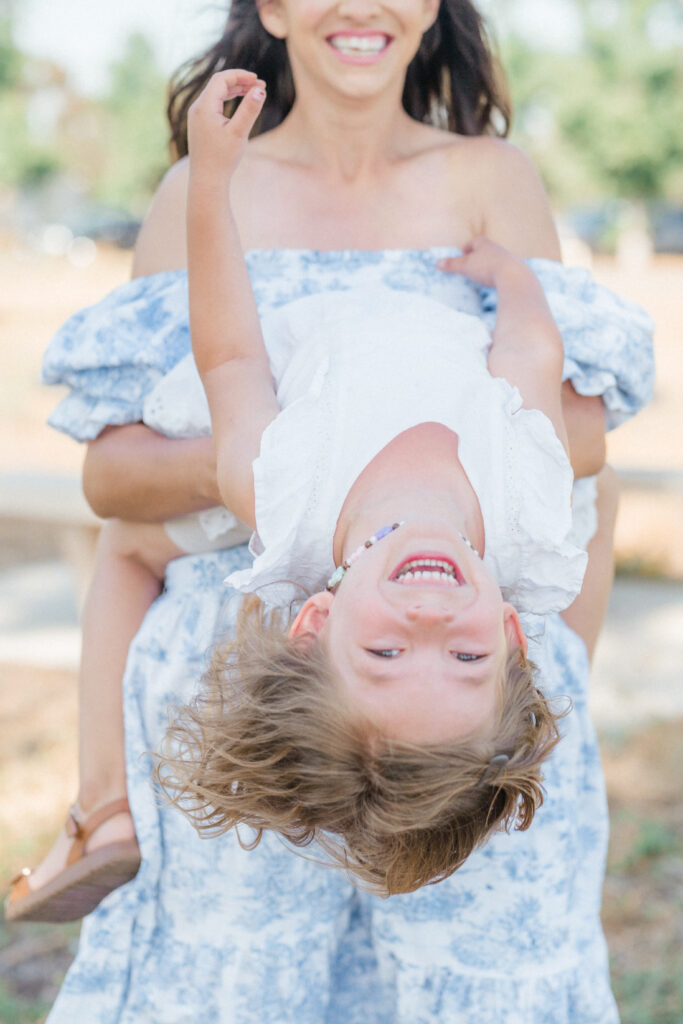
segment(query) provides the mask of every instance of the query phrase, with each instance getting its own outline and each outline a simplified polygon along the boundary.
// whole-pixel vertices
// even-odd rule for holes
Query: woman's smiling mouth
[[[340,31],[327,37],[327,41],[341,59],[347,62],[364,64],[373,62],[383,55],[392,43],[393,38],[387,34],[373,31]]]

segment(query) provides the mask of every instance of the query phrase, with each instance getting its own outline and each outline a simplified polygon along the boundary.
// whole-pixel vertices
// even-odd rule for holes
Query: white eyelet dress
[[[341,507],[355,480],[376,455],[398,435],[422,423],[440,423],[458,435],[458,456],[480,502],[485,532],[485,563],[500,584],[504,596],[522,613],[545,614],[567,608],[580,589],[587,556],[569,541],[573,476],[567,456],[548,418],[536,410],[523,410],[521,394],[505,380],[491,377],[485,364],[492,337],[479,319],[430,299],[377,285],[301,298],[264,318],[263,329],[282,411],[266,429],[254,467],[256,531],[251,547],[256,556],[252,568],[232,574],[227,582],[242,592],[257,591],[268,603],[285,604],[323,588],[334,569],[332,541]]]

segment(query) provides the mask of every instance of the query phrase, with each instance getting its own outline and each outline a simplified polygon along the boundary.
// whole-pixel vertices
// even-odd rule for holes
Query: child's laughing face
[[[315,594],[304,606],[292,628],[293,633],[316,632],[326,647],[337,678],[354,705],[388,737],[415,743],[440,743],[473,734],[485,734],[495,721],[507,657],[514,648],[527,646],[516,611],[503,600],[495,578],[455,530],[450,537],[416,526],[406,525],[362,555],[349,569],[335,594]]]

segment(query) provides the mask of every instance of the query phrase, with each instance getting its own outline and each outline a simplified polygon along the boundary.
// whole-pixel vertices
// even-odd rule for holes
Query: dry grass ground
[[[608,732],[602,743],[611,806],[612,836],[603,914],[613,960],[613,979],[625,1024],[681,1024],[683,1017],[683,818],[680,800],[683,754],[680,739],[682,722],[677,720],[651,725],[627,735]],[[80,270],[61,260],[0,244],[0,348],[3,364],[0,374],[0,470],[33,468],[78,473],[81,459],[80,447],[46,429],[43,423],[57,398],[38,384],[40,358],[51,333],[71,312],[98,299],[129,276],[130,254],[103,249],[92,266]],[[33,862],[58,829],[75,787],[75,677],[67,672],[0,663],[0,888],[20,864]],[[617,465],[683,470],[683,352],[682,259],[659,258],[644,272],[623,271],[607,260],[595,266],[597,279],[644,304],[658,320],[657,349],[659,372],[655,402],[634,422],[610,437],[610,456]],[[31,1024],[43,1019],[74,950],[78,927],[0,926],[0,1024]],[[663,500],[646,495],[626,495],[620,515],[618,548],[622,562],[683,578],[683,510],[678,499]],[[14,548],[0,553],[0,569],[21,557]]]

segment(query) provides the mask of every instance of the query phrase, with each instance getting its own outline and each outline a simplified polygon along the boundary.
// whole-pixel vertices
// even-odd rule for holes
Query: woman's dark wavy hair
[[[504,77],[492,50],[484,20],[470,0],[442,0],[437,19],[424,35],[418,52],[408,67],[403,95],[404,109],[416,120],[465,135],[507,135],[510,126],[511,108]],[[258,13],[258,0],[232,0],[225,29],[219,41],[198,58],[183,65],[172,79],[167,111],[171,132],[171,146],[176,159],[187,154],[187,111],[213,73],[230,68],[241,67],[255,72],[267,82],[269,99],[252,133],[256,135],[274,128],[284,120],[294,103],[295,90],[285,42],[270,35],[262,26]]]

